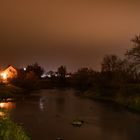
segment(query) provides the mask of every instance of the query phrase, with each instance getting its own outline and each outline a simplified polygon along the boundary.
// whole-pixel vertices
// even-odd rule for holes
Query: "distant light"
[[[23,70],[26,71],[26,68],[24,66]]]
[[[49,74],[47,74],[47,77],[51,78],[51,75]]]
[[[40,76],[42,77],[40,78],[44,78],[48,75],[44,74]]]
[[[55,77],[59,76],[57,75],[59,74],[55,74]]]
[[[72,77],[69,75],[65,75],[66,78]]]

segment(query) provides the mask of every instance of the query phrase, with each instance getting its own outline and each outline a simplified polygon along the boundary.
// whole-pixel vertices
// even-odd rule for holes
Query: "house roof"
[[[16,70],[17,69],[13,66],[12,65],[8,65],[5,69],[1,70],[4,71],[10,67],[11,67]]]

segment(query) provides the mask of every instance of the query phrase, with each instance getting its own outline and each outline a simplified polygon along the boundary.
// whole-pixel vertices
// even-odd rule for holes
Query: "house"
[[[11,79],[16,77],[17,76],[17,72],[16,68],[12,67],[14,66],[9,65],[9,66],[0,72],[0,78],[2,82],[8,82],[8,79]]]

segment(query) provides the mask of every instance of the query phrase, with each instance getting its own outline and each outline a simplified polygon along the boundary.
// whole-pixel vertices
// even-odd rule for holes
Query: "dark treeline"
[[[133,104],[138,103],[136,107],[140,109],[140,66],[139,68],[140,62],[140,36],[135,36],[133,40],[132,38],[133,45],[132,49],[126,51],[126,54],[124,54],[124,58],[122,59],[115,55],[106,55],[103,59],[101,65],[101,69],[100,71],[96,71],[92,69],[88,68],[82,68],[78,69],[75,73],[68,73],[66,67],[64,66],[60,66],[55,73],[53,70],[46,73],[43,68],[36,63],[31,65],[29,65],[24,69],[19,69],[18,72],[18,77],[12,80],[11,82],[15,85],[24,88],[28,89],[49,88],[73,88],[83,92],[80,92],[84,94],[93,98],[98,98],[116,100],[124,104],[126,104],[126,106],[132,105],[130,98],[134,99]],[[47,74],[44,77],[43,74]]]

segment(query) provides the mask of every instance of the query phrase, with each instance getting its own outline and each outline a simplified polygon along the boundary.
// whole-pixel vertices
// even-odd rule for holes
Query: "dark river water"
[[[55,140],[60,137],[66,140],[140,140],[140,115],[129,111],[114,104],[110,103],[103,103],[87,99],[84,99],[76,96],[76,93],[72,90],[42,90],[41,92],[35,93],[30,96],[21,99],[21,100],[17,101],[9,106],[9,108],[11,107],[10,115],[13,120],[18,123],[22,124],[27,131],[31,134],[33,140]],[[83,119],[84,123],[81,127],[75,127],[71,125],[71,122],[77,118]]]

